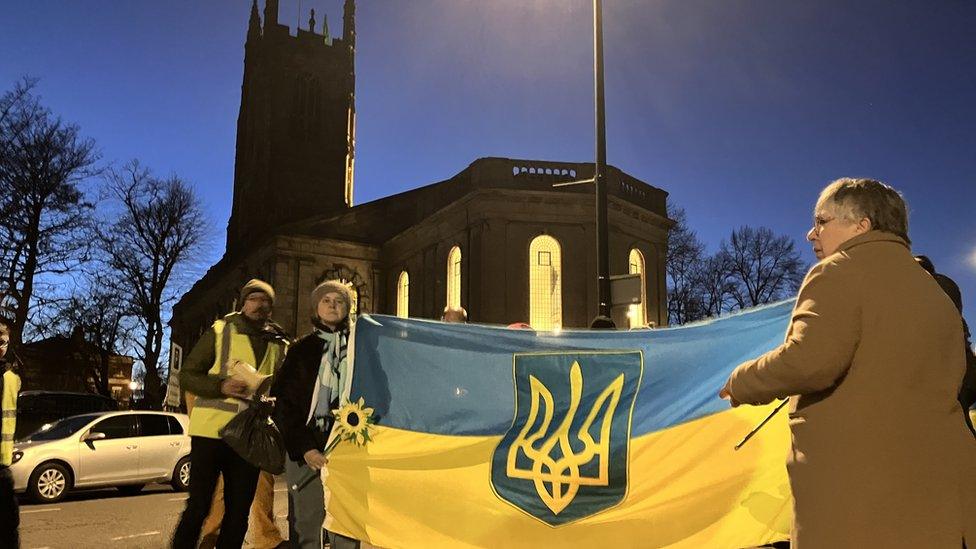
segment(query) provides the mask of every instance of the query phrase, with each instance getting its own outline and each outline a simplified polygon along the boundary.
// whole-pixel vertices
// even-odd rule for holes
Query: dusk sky
[[[925,253],[962,288],[970,321],[976,316],[976,1],[604,0],[607,103],[608,162],[667,192],[712,251],[738,225],[766,226],[794,238],[809,262],[814,258],[804,240],[818,192],[828,181],[841,176],[877,177],[902,191],[911,207],[910,230],[916,253]],[[592,9],[590,0],[360,0],[357,15],[357,150],[355,200],[358,204],[451,177],[479,157],[490,156],[582,162],[593,160]],[[96,140],[104,162],[122,163],[136,157],[162,175],[178,174],[199,189],[217,232],[207,265],[219,259],[231,203],[236,128],[250,0],[69,2],[34,0],[5,3],[0,24],[0,89],[8,91],[23,74],[41,78],[37,90],[46,105]],[[281,22],[306,27],[309,7],[327,15],[333,35],[341,35],[341,0],[281,0]]]

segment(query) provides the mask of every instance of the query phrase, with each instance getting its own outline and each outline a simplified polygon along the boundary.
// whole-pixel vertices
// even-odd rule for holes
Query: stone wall
[[[593,197],[577,193],[544,192],[482,189],[447,207],[387,242],[381,250],[386,270],[385,282],[386,304],[376,310],[388,314],[396,314],[396,282],[404,269],[410,275],[410,317],[438,318],[446,303],[447,256],[453,246],[460,245],[462,253],[462,301],[472,322],[505,324],[529,319],[528,250],[531,240],[544,233],[559,240],[562,253],[562,289],[563,323],[565,327],[585,327],[597,313],[594,205]],[[627,274],[629,251],[638,248],[645,258],[645,285],[647,318],[660,326],[666,324],[666,297],[664,293],[664,264],[669,220],[628,202],[611,197],[609,223],[611,274]],[[618,326],[627,327],[626,307],[618,307],[613,314]]]

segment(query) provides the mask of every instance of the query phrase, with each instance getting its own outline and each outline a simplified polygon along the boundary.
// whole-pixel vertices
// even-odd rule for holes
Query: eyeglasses
[[[338,307],[347,305],[345,299],[338,299],[324,298],[320,301],[326,303],[326,304]]]
[[[815,216],[814,221],[814,225],[813,229],[815,233],[819,235],[827,224],[837,219],[836,217],[827,218],[820,216]]]

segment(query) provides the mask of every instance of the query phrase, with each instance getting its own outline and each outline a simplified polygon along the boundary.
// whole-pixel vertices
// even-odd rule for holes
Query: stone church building
[[[274,319],[294,336],[310,330],[310,291],[324,279],[343,279],[354,289],[356,314],[375,313],[437,319],[447,305],[466,307],[471,322],[505,324],[524,320],[540,330],[587,326],[597,312],[595,197],[592,184],[555,188],[552,184],[593,177],[593,164],[481,157],[448,179],[361,205],[352,204],[355,149],[355,1],[345,0],[342,36],[331,37],[325,20],[318,29],[313,14],[308,27],[292,35],[288,27],[278,23],[278,0],[267,0],[262,21],[256,3],[252,5],[247,37],[237,139],[233,200],[225,254],[175,305],[171,322],[174,357],[184,354],[214,319],[238,308],[238,289],[251,277],[263,278],[277,289]],[[615,307],[615,323],[622,328],[666,323],[665,253],[671,221],[666,216],[666,193],[611,166],[608,171],[610,273],[641,273],[643,304]]]

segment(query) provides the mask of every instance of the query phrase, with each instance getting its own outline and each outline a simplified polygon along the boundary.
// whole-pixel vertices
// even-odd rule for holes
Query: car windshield
[[[53,423],[46,424],[33,433],[25,437],[25,441],[48,441],[62,439],[74,434],[86,425],[99,416],[99,414],[85,414],[62,419]]]

